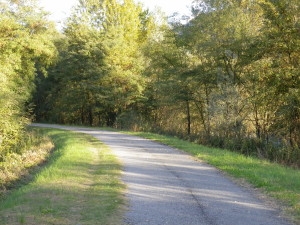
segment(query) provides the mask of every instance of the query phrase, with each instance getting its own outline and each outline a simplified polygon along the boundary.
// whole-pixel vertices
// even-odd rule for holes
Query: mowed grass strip
[[[44,128],[34,128],[47,134],[52,140],[56,148],[44,168],[36,174],[34,180],[30,183],[12,192],[0,201],[0,225],[28,224],[33,225],[37,224],[82,225],[94,225],[98,224],[107,225],[114,225],[121,224],[124,200],[122,193],[124,186],[120,180],[121,165],[111,153],[109,149],[93,137],[89,135],[56,129]]]
[[[253,157],[247,157],[238,153],[233,152],[226,150],[207,147],[186,141],[174,137],[144,132],[123,132],[124,133],[139,136],[165,144],[182,150],[191,154],[204,161],[237,178],[242,178],[257,188],[260,188],[268,194],[273,197],[280,200],[284,204],[289,215],[295,218],[295,223],[300,224],[300,170],[285,167],[275,163],[271,163],[265,160],[261,160]]]

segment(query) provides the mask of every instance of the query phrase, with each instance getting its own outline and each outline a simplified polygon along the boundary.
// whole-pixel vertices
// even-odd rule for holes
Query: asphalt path
[[[269,204],[257,197],[256,193],[249,189],[238,185],[215,168],[204,163],[195,160],[190,156],[178,150],[159,143],[147,140],[139,137],[122,134],[115,132],[84,128],[76,128],[72,127],[40,124],[34,124],[34,126],[52,127],[70,130],[89,134],[95,137],[112,149],[114,154],[119,158],[123,165],[123,170],[122,179],[127,186],[126,197],[128,200],[128,209],[125,214],[124,219],[124,224],[129,225],[241,225],[291,225],[287,220],[280,216],[279,212]]]

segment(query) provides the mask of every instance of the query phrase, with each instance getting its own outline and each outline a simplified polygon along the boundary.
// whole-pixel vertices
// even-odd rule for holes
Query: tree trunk
[[[89,125],[92,126],[93,126],[93,112],[91,107],[90,106],[88,115],[89,121]]]
[[[210,104],[209,94],[210,95],[207,85],[205,85],[205,94],[206,100],[207,116],[207,133],[208,137],[210,137],[211,131],[211,121],[209,108]]]
[[[259,123],[258,112],[256,106],[255,107],[255,123],[256,133],[256,137],[259,139],[261,139],[261,127]]]
[[[190,108],[190,104],[189,100],[186,101],[187,113],[187,134],[190,135],[191,133],[191,123]]]
[[[84,107],[82,107],[81,110],[81,124],[84,124],[85,120],[84,122]]]

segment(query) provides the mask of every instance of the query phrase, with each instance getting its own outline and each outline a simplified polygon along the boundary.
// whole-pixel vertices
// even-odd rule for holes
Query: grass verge
[[[261,189],[269,195],[279,200],[286,206],[287,213],[293,217],[296,223],[300,225],[300,171],[295,169],[285,167],[277,164],[251,157],[247,157],[243,155],[226,150],[206,147],[173,137],[144,132],[127,132],[121,131],[124,133],[139,136],[165,144],[182,150],[191,154],[204,161],[237,178],[242,178],[257,188]]]
[[[55,146],[55,149],[48,160],[48,162],[35,176],[32,182],[12,192],[0,201],[0,220],[2,225],[28,224],[32,225],[41,224],[57,224],[64,225],[69,224],[94,225],[98,224],[107,225],[112,225],[121,224],[122,207],[124,200],[121,193],[125,186],[120,181],[120,173],[121,167],[119,163],[111,153],[109,149],[94,138],[89,135],[56,129],[44,128],[34,128],[44,133],[51,138]]]
[[[30,179],[30,174],[35,170],[46,160],[54,146],[49,137],[37,132],[37,130],[32,128],[28,128],[26,134],[24,137],[25,139],[23,143],[21,143],[23,146],[22,151],[18,153],[11,153],[6,155],[4,159],[0,163],[0,197],[7,193],[9,190],[25,183]]]

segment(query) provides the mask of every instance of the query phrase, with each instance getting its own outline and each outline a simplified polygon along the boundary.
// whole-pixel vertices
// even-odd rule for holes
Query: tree
[[[67,41],[67,47],[66,52],[62,52],[61,62],[53,69],[51,77],[61,77],[56,85],[63,88],[50,98],[53,104],[51,114],[56,114],[56,118],[66,122],[74,122],[81,118],[81,123],[88,122],[91,126],[95,123],[102,124],[104,120],[108,126],[112,126],[120,113],[130,109],[141,96],[144,85],[143,77],[141,76],[145,63],[141,49],[147,38],[148,31],[151,21],[138,5],[134,4],[132,0],[127,0],[122,3],[114,0],[105,1],[81,1],[73,14],[69,19],[64,31]],[[56,92],[54,87],[50,92],[48,96]]]
[[[27,111],[26,106],[29,102],[34,88],[33,80],[38,72],[45,73],[45,68],[52,62],[56,55],[56,49],[52,42],[52,37],[55,32],[53,24],[47,21],[45,12],[38,8],[35,1],[1,1],[0,26],[0,67],[2,68],[0,72],[0,129],[0,157],[4,157],[6,153],[17,149],[13,149],[19,142],[23,134],[23,128],[29,121],[27,115]]]

